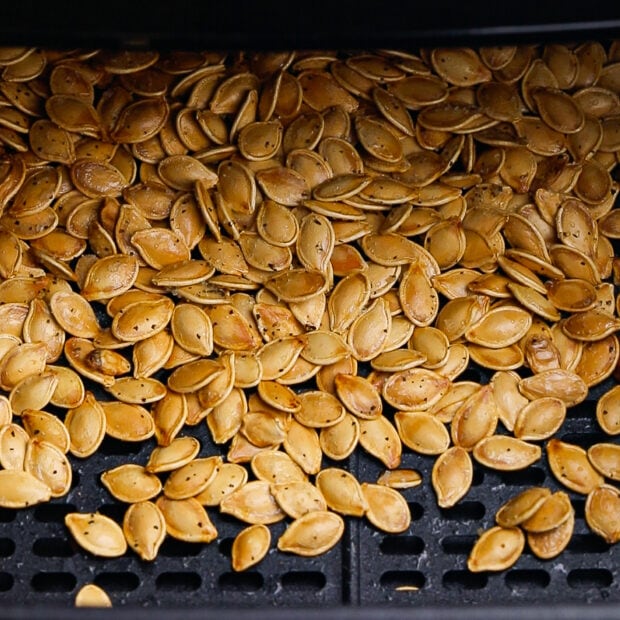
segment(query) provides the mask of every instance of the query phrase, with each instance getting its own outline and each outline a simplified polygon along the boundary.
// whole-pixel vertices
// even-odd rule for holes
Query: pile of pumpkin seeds
[[[379,530],[397,534],[410,528],[409,507],[398,490],[431,483],[440,507],[452,507],[468,494],[475,464],[502,471],[521,470],[543,459],[566,490],[586,496],[586,523],[610,544],[620,540],[620,447],[610,438],[620,434],[620,385],[601,396],[596,411],[598,424],[611,440],[585,449],[556,439],[568,409],[586,400],[590,389],[612,376],[618,363],[620,261],[611,242],[620,237],[615,169],[620,157],[620,42],[397,51],[193,52],[49,50],[15,47],[0,50],[0,506],[19,510],[69,493],[73,461],[94,455],[106,435],[125,442],[154,442],[149,459],[101,472],[101,484],[127,507],[122,525],[98,512],[67,514],[66,527],[85,552],[109,558],[132,551],[152,562],[166,536],[202,544],[218,539],[209,511],[231,514],[244,524],[232,547],[232,569],[239,571],[260,562],[272,545],[269,524],[287,519],[288,527],[275,544],[280,551],[314,557],[339,543],[347,516],[364,517]],[[497,514],[497,525],[480,536],[467,560],[470,570],[504,570],[516,562],[526,543],[539,558],[557,557],[570,541],[575,515],[566,492],[535,487],[510,500]],[[386,468],[378,480],[358,480],[344,466],[355,449],[365,450]],[[403,450],[435,458],[431,481],[400,466]],[[472,362],[493,372],[487,385],[458,379]],[[206,454],[191,428],[206,424],[221,453]],[[109,604],[104,592],[92,588],[81,591],[76,604]]]

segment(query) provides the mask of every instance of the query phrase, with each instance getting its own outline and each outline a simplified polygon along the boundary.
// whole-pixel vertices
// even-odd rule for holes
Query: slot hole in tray
[[[605,553],[610,549],[610,545],[604,541],[602,537],[592,534],[574,534],[567,546],[567,550],[573,553],[579,554],[586,553]]]
[[[0,557],[10,557],[15,551],[16,546],[14,541],[10,538],[0,538]]]
[[[536,467],[530,467],[526,469],[515,471],[495,472],[503,484],[509,486],[534,486],[543,484],[546,477],[546,473],[542,468]]]
[[[13,586],[14,582],[14,578],[10,573],[4,572],[0,572],[0,592],[6,592],[10,590]]]
[[[442,516],[447,519],[463,521],[478,520],[484,517],[486,510],[483,503],[476,501],[466,501],[457,504],[450,508],[444,508],[440,509]]]
[[[38,592],[69,592],[73,590],[77,583],[77,579],[72,573],[64,572],[39,572],[32,577],[31,584],[33,589]]]
[[[380,551],[388,555],[419,555],[424,551],[425,545],[423,539],[417,536],[401,536],[397,537],[387,536],[380,542]]]
[[[95,584],[107,591],[123,592],[135,590],[140,584],[140,578],[135,574],[131,572],[105,572],[96,576],[94,580]]]
[[[514,590],[530,590],[534,588],[544,589],[550,584],[550,577],[547,571],[535,569],[520,569],[509,571],[505,576],[505,582],[507,586]]]
[[[382,587],[391,589],[406,588],[413,588],[418,589],[424,587],[426,579],[423,573],[419,571],[387,571],[382,574],[380,581]]]
[[[485,588],[487,586],[488,578],[485,573],[472,573],[466,570],[454,570],[445,572],[442,579],[443,586],[449,589],[468,590],[477,590]]]
[[[322,590],[326,584],[326,577],[322,572],[314,571],[289,571],[281,576],[280,582],[283,587],[291,590],[318,591]]]
[[[446,536],[441,542],[443,550],[446,554],[463,555],[467,555],[471,550],[476,540],[476,536],[472,535],[454,535],[452,536]]]
[[[228,572],[221,575],[218,581],[219,587],[223,590],[245,592],[254,592],[260,590],[264,584],[264,578],[260,573],[256,572],[234,573]]]
[[[159,574],[156,580],[156,588],[159,590],[163,590],[181,592],[185,591],[186,592],[198,590],[202,583],[201,576],[194,572],[166,572]]]
[[[39,522],[46,523],[59,523],[64,525],[64,517],[70,513],[76,511],[76,506],[70,503],[64,504],[50,503],[48,504],[41,504],[35,507],[34,512],[34,519]]]
[[[580,589],[605,588],[610,586],[613,581],[613,577],[612,572],[606,569],[588,568],[584,569],[575,569],[569,572],[567,578],[567,583],[571,588]]]
[[[38,556],[47,558],[54,557],[70,557],[74,555],[75,551],[68,539],[48,537],[36,539],[32,546],[33,553]]]

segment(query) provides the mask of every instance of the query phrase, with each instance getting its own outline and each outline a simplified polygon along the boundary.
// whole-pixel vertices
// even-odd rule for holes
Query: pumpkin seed
[[[515,564],[519,558],[525,546],[525,537],[520,528],[506,528],[499,526],[494,526],[482,534],[477,540],[468,557],[467,564],[469,570],[473,572],[490,571],[502,571]]]
[[[531,487],[511,498],[503,504],[496,513],[495,517],[497,524],[503,527],[514,527],[520,525],[526,521],[536,513],[546,499],[551,495],[551,491],[547,488],[543,487]]]
[[[268,551],[271,543],[271,536],[270,531],[264,524],[255,524],[243,529],[234,539],[231,551],[231,561],[233,570],[238,571],[242,571],[257,564],[264,558]]]
[[[153,561],[156,557],[159,549],[166,535],[166,523],[163,514],[157,505],[149,501],[142,501],[130,505],[125,513],[123,521],[123,531],[129,547],[135,551],[143,561]]]
[[[454,446],[444,451],[436,460],[432,469],[432,485],[437,497],[437,503],[442,508],[452,507],[466,495],[471,486],[473,478],[473,464],[467,450],[458,446]]]
[[[127,549],[127,544],[121,527],[110,518],[99,513],[74,513],[66,514],[64,521],[67,527],[78,544],[87,551],[94,555],[104,557],[118,557],[124,555]]]
[[[620,505],[620,497],[616,488],[609,485],[603,485],[594,489],[589,493],[586,501],[585,512],[586,522],[593,531],[604,539],[608,544],[615,544],[619,539],[618,517]]]
[[[568,488],[576,492],[586,495],[595,488],[604,483],[604,479],[592,466],[584,449],[576,445],[569,444],[553,437],[548,443],[546,448],[549,464],[552,472],[557,479]]]
[[[339,515],[328,511],[312,511],[292,522],[278,540],[278,549],[285,552],[294,553],[298,555],[312,557],[326,552],[334,546],[340,539],[344,531],[344,521]]]
[[[107,593],[100,587],[94,584],[86,584],[80,588],[75,597],[75,607],[112,607],[112,603]]]
[[[170,499],[162,495],[158,497],[155,503],[164,516],[166,527],[166,533],[176,539],[187,542],[200,543],[210,543],[219,535],[203,506],[194,498],[179,500]]]

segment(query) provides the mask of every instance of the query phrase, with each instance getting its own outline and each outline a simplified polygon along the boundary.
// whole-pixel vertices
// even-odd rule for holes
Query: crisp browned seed
[[[234,539],[231,551],[231,562],[233,570],[238,571],[242,571],[257,564],[264,558],[268,551],[271,543],[271,534],[269,529],[263,524],[254,524],[242,530]]]
[[[162,486],[160,480],[153,473],[149,473],[143,466],[132,463],[127,463],[102,473],[100,478],[102,483],[115,498],[128,503],[135,503],[149,500],[155,497],[160,493]]]
[[[620,433],[620,410],[617,405],[617,400],[620,395],[620,386],[614,386],[600,397],[596,406],[596,416],[600,427],[609,435],[615,435]]]
[[[83,402],[78,406],[68,410],[64,423],[67,429],[70,439],[69,451],[75,456],[83,458],[89,456],[95,452],[103,440],[106,432],[106,416],[103,409],[91,392],[86,392]]]
[[[464,336],[467,340],[479,345],[491,348],[500,348],[507,347],[519,341],[525,334],[532,324],[531,314],[516,306],[501,306],[487,312],[482,318],[467,329]]]
[[[586,522],[595,533],[602,537],[610,544],[614,544],[620,540],[620,497],[617,488],[606,484],[598,487],[590,491],[586,500],[585,513]]]
[[[0,384],[4,390],[9,391],[25,378],[31,376],[38,375],[44,372],[46,364],[46,347],[44,343],[22,343],[12,348],[4,355],[0,361]]]
[[[415,411],[397,411],[394,418],[399,437],[407,447],[421,454],[438,455],[446,451],[450,444],[450,435],[445,426],[435,417],[427,412]]]
[[[519,389],[524,396],[532,400],[536,398],[545,397],[556,397],[561,399],[565,403],[567,407],[577,404],[582,401],[587,397],[588,389],[585,383],[578,375],[573,372],[561,369],[551,369],[520,380],[518,386]]]
[[[24,470],[32,474],[49,487],[52,497],[61,497],[67,494],[70,488],[72,480],[72,471],[70,462],[62,451],[52,443],[41,439],[29,439],[24,456]]]
[[[539,504],[536,501],[537,509],[526,519],[519,523],[526,532],[542,533],[551,531],[562,524],[572,516],[573,510],[569,497],[564,491],[558,491],[550,495],[543,494],[545,499]]]
[[[403,489],[412,488],[418,486],[422,483],[422,477],[418,471],[409,469],[395,469],[384,471],[377,480],[377,484],[388,486],[397,489]]]
[[[468,569],[473,572],[490,571],[502,571],[515,564],[519,558],[525,546],[525,536],[520,528],[504,528],[500,526],[494,526],[482,534],[477,540],[469,555],[467,563]]]
[[[195,497],[202,506],[219,506],[220,502],[229,494],[243,486],[247,481],[248,473],[246,468],[235,463],[222,463],[215,476],[204,490]]]
[[[278,550],[293,553],[304,556],[315,556],[326,552],[334,546],[340,539],[344,531],[344,521],[340,515],[327,511],[312,511],[292,522],[278,540]]]
[[[134,404],[124,403],[117,401],[101,401],[100,404],[102,408],[106,419],[105,430],[109,436],[126,441],[142,441],[151,437],[154,433],[154,423],[150,412],[140,405]]]
[[[318,489],[314,485],[307,481],[298,480],[294,481],[272,484],[271,491],[281,509],[291,518],[296,519],[310,512],[319,510],[323,511],[327,510],[327,505],[323,497]]]
[[[78,544],[93,555],[104,557],[120,557],[127,551],[127,544],[121,527],[109,517],[99,513],[74,513],[65,515],[65,524]]]
[[[554,529],[541,533],[527,532],[527,542],[531,550],[538,558],[545,559],[550,559],[559,555],[567,546],[571,540],[574,528],[574,509],[568,519]]]
[[[448,390],[450,381],[434,371],[420,368],[414,368],[396,373],[388,378],[383,387],[382,394],[386,401],[397,409],[406,410],[426,410],[433,406]]]
[[[58,384],[58,379],[52,372],[45,372],[38,375],[32,375],[28,376],[23,379],[13,387],[9,395],[9,400],[10,410],[17,415],[21,415],[28,410],[40,410],[45,408],[49,402]]]
[[[15,469],[4,469],[0,471],[1,490],[0,495],[0,507],[14,509],[25,508],[39,503],[46,502],[51,498],[51,490],[49,486],[36,477],[31,473]]]
[[[453,446],[442,453],[436,460],[433,466],[431,479],[433,488],[436,494],[438,505],[443,508],[448,508],[453,506],[466,495],[471,486],[473,478],[473,464],[468,452],[463,447]]]
[[[158,380],[151,378],[138,378],[127,377],[118,379],[111,385],[105,389],[118,400],[125,403],[141,404],[152,403],[160,400],[166,395],[167,391],[166,386]]]
[[[392,423],[384,416],[380,416],[372,419],[361,419],[359,422],[359,443],[367,452],[381,461],[388,469],[392,469],[400,465],[402,449],[401,441],[398,432]]]
[[[360,424],[356,416],[346,413],[342,420],[332,426],[320,429],[319,438],[319,449],[329,458],[336,461],[344,460],[353,452],[357,445],[360,437]]]
[[[279,507],[270,491],[270,483],[262,480],[249,482],[233,492],[224,497],[220,503],[220,511],[226,514],[230,514],[242,521],[252,524],[268,524],[277,522],[283,519],[285,514]]]
[[[147,561],[152,561],[156,558],[158,551],[166,536],[166,522],[160,508],[154,503],[150,501],[140,501],[129,506],[125,513],[123,521],[123,531],[129,547],[138,554],[141,559]]]
[[[545,487],[532,487],[507,500],[498,510],[495,516],[497,524],[503,527],[514,527],[519,525],[533,516],[543,503],[547,497],[551,496],[551,491]]]
[[[376,527],[381,530],[388,533],[401,533],[405,531],[409,528],[411,520],[411,516],[408,504],[400,492],[387,486],[363,482],[361,486],[363,494],[368,506],[364,516]]]
[[[554,397],[543,397],[537,398],[526,404],[522,408],[519,412],[514,423],[514,436],[523,440],[535,441],[547,439],[553,436],[561,426],[565,419],[566,415],[566,405],[560,398]]]
[[[112,607],[112,603],[107,593],[97,585],[91,583],[83,585],[76,595],[74,603],[76,607]]]
[[[327,468],[320,471],[316,476],[315,483],[317,487],[325,499],[329,508],[334,511],[344,515],[362,516],[368,507],[362,491],[361,485],[354,476],[345,470],[340,468]]]
[[[222,462],[222,457],[218,455],[216,456],[197,458],[190,461],[186,464],[172,471],[168,477],[163,487],[164,494],[167,498],[177,500],[186,499],[195,496],[203,491],[214,478]]]
[[[587,455],[590,462],[594,467],[598,471],[607,478],[616,481],[620,479],[620,447],[612,443],[597,443],[589,447],[587,451]]]
[[[499,417],[498,407],[495,400],[493,387],[487,384],[481,387],[464,401],[455,412],[451,424],[450,435],[455,445],[460,446],[469,451],[481,440],[492,435],[496,429]]]
[[[179,500],[173,500],[162,495],[154,502],[164,516],[166,527],[166,533],[174,538],[187,542],[204,543],[210,543],[219,535],[203,506],[194,498]]]
[[[567,443],[553,437],[547,444],[546,449],[550,468],[555,477],[570,490],[587,495],[590,491],[604,483],[604,478],[592,465],[585,450],[579,446]]]
[[[45,441],[54,445],[65,455],[70,448],[70,436],[66,426],[60,418],[44,411],[29,409],[24,411],[21,416],[22,423],[24,428],[30,437]]]
[[[149,457],[145,470],[151,473],[160,473],[177,469],[187,464],[197,456],[200,448],[200,442],[194,437],[188,436],[174,438],[167,446],[158,446],[154,448]]]
[[[523,469],[540,459],[542,452],[540,447],[536,445],[528,443],[520,439],[501,435],[491,435],[480,440],[474,447],[472,453],[475,459],[480,463],[490,468],[505,471],[510,471]]]

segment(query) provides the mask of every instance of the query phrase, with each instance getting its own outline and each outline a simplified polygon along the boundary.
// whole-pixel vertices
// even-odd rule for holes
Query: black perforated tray
[[[0,510],[0,610],[18,604],[22,611],[44,607],[47,613],[58,613],[60,618],[72,606],[75,593],[84,583],[93,582],[105,588],[117,607],[179,608],[223,612],[231,608],[259,610],[275,607],[307,611],[313,608],[363,610],[377,606],[388,609],[448,606],[494,605],[605,604],[600,611],[620,613],[620,546],[610,546],[589,530],[584,520],[584,496],[569,493],[576,513],[575,531],[567,550],[556,559],[543,562],[526,551],[512,569],[497,574],[468,572],[465,561],[479,531],[493,525],[495,511],[505,500],[532,484],[561,488],[550,473],[545,459],[521,472],[496,472],[476,464],[473,486],[465,498],[451,509],[439,509],[429,481],[433,459],[405,451],[402,466],[420,470],[425,481],[421,486],[404,491],[412,516],[411,528],[402,535],[384,535],[365,520],[348,519],[343,542],[319,558],[305,558],[279,553],[275,548],[252,570],[235,574],[230,567],[230,550],[233,537],[244,526],[235,519],[210,508],[209,513],[220,535],[209,545],[183,543],[167,537],[155,562],[146,564],[131,552],[118,559],[100,559],[87,554],[73,542],[62,521],[67,512],[99,510],[121,523],[126,506],[112,499],[99,480],[101,472],[126,462],[146,463],[155,441],[132,444],[106,438],[99,452],[85,460],[71,458],[75,475],[72,489],[66,497],[22,511]],[[593,389],[589,400],[571,409],[558,435],[563,440],[585,446],[608,439],[594,421],[595,399],[614,379]],[[359,449],[348,461],[337,464],[353,471],[360,481],[375,481],[383,469],[380,463]],[[212,443],[205,423],[182,430],[201,439],[201,456],[222,452]],[[487,382],[490,373],[473,367],[458,378]],[[287,525],[283,522],[271,526],[274,541]]]
[[[584,521],[584,496],[569,493],[576,512],[575,531],[567,550],[553,561],[540,561],[526,551],[511,570],[496,574],[471,574],[466,569],[466,558],[478,532],[492,525],[497,506],[532,483],[559,489],[544,460],[522,472],[500,473],[475,465],[474,485],[466,498],[451,510],[438,509],[429,481],[433,459],[405,452],[401,466],[417,468],[426,480],[422,486],[404,492],[413,516],[410,530],[399,536],[384,535],[364,520],[348,519],[343,542],[320,558],[306,559],[273,551],[255,568],[239,575],[230,570],[230,546],[242,524],[211,509],[210,515],[220,535],[211,545],[186,544],[167,538],[156,561],[147,565],[130,552],[118,559],[101,559],[88,555],[73,544],[62,521],[66,512],[99,510],[120,521],[125,507],[113,501],[98,479],[101,472],[129,460],[144,464],[155,442],[133,446],[107,438],[98,454],[86,460],[72,459],[75,483],[67,497],[23,511],[0,510],[0,618],[103,618],[160,619],[227,618],[261,620],[279,618],[394,619],[398,618],[443,619],[551,618],[586,619],[620,618],[620,546],[610,547],[588,529]],[[224,2],[133,2],[112,0],[90,7],[65,0],[34,2],[0,2],[0,44],[68,47],[270,49],[310,47],[403,48],[449,44],[476,45],[555,40],[620,38],[620,7],[613,2],[547,3],[532,0],[510,3],[393,0],[389,2],[355,3],[320,0],[298,4],[273,0]],[[595,398],[611,385],[611,380],[592,391],[589,400],[572,409],[558,436],[567,441],[585,445],[609,439],[600,432],[594,420]],[[116,607],[112,610],[73,610],[74,593],[86,582],[95,582],[108,591]],[[382,468],[378,462],[359,451],[345,465],[362,481],[374,481]],[[205,425],[183,430],[201,439],[203,455],[215,451]],[[472,367],[463,377],[486,382],[489,374]],[[286,524],[272,526],[275,540]]]

